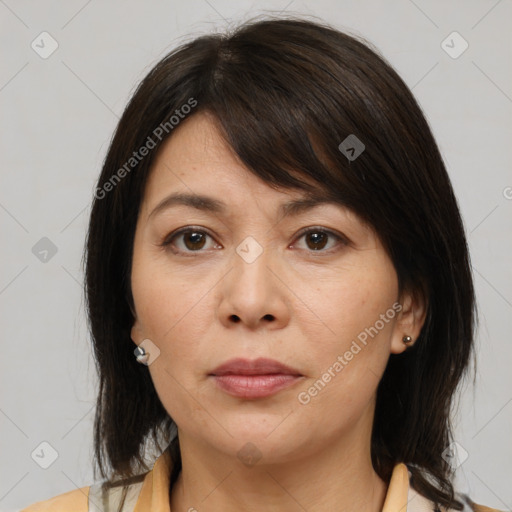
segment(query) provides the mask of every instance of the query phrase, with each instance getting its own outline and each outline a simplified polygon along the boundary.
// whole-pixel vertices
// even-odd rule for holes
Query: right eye
[[[166,237],[161,245],[165,247],[172,247],[178,249],[174,252],[188,253],[199,252],[205,252],[201,250],[207,245],[208,238],[213,239],[207,232],[202,229],[193,227],[187,227],[179,230]]]

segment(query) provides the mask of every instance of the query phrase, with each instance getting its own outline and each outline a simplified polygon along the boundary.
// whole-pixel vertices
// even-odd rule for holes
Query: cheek
[[[308,337],[312,343],[312,348],[321,347],[324,354],[327,347],[337,351],[349,346],[352,340],[362,333],[362,339],[367,329],[371,329],[377,323],[377,330],[384,335],[389,335],[396,312],[393,310],[386,314],[396,301],[398,296],[397,278],[393,267],[390,263],[379,261],[379,265],[374,263],[361,267],[343,268],[329,276],[329,279],[317,280],[315,287],[310,286],[311,281],[303,279],[298,282],[294,289],[297,295],[310,309],[299,308],[303,313],[302,325],[309,329]],[[384,324],[380,319],[384,315]]]
[[[357,271],[353,268],[338,272],[336,279],[320,282],[315,288],[304,286],[299,293],[306,297],[305,302],[313,305],[312,310],[321,323],[301,322],[306,331],[304,335],[309,341],[309,358],[312,362],[313,371],[308,381],[301,389],[305,394],[301,403],[309,402],[314,407],[328,408],[334,404],[343,418],[352,411],[356,415],[372,397],[388,361],[390,351],[391,337],[396,320],[397,310],[398,284],[393,266],[384,259]],[[343,404],[343,411],[337,408]]]
[[[182,426],[193,418],[197,428],[208,428],[202,405],[201,390],[198,386],[198,380],[206,367],[205,359],[204,340],[208,338],[207,331],[212,324],[213,311],[210,297],[206,295],[204,287],[193,287],[190,279],[181,279],[177,276],[166,276],[164,272],[156,278],[145,278],[142,274],[138,277],[134,276],[133,282],[138,314],[145,337],[150,339],[160,348],[160,356],[148,368],[156,391],[164,407],[175,422]]]
[[[178,355],[188,360],[188,353],[193,354],[206,331],[207,326],[211,324],[213,313],[209,298],[205,293],[204,287],[190,285],[195,282],[187,279],[180,279],[177,275],[171,276],[159,275],[158,278],[135,280],[134,295],[136,302],[138,316],[145,336],[157,344],[162,352],[168,355]],[[176,360],[169,357],[169,361]]]
[[[168,339],[176,339],[177,335],[184,325],[188,325],[188,319],[200,306],[206,290],[215,283],[208,284],[212,278],[202,271],[200,276],[192,269],[184,267],[178,268],[169,264],[171,260],[161,248],[154,248],[149,240],[144,240],[140,234],[140,241],[136,236],[135,243],[131,277],[132,290],[138,318],[145,335],[164,348]]]
[[[207,269],[171,269],[165,258],[152,258],[147,253],[134,264],[132,274],[132,288],[138,316],[143,335],[157,345],[160,351],[160,357],[148,367],[157,392],[162,402],[174,419],[192,413],[199,406],[186,391],[202,392],[198,383],[204,381],[206,372],[212,369],[211,357],[212,347],[206,346],[212,338],[211,331],[214,320],[215,308],[213,302],[213,290],[220,277]]]

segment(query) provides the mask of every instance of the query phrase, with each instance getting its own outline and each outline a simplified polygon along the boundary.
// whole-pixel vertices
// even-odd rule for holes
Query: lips
[[[222,364],[214,370],[212,371],[210,375],[218,376],[229,375],[268,375],[277,374],[301,376],[301,373],[297,370],[281,363],[275,360],[265,358],[261,358],[254,360],[250,360],[239,358],[235,359],[232,359]]]
[[[216,368],[209,376],[212,377],[219,389],[232,396],[245,399],[254,399],[267,397],[273,395],[282,390],[291,386],[304,379],[304,376],[297,370],[274,360],[264,358],[260,358],[252,361],[244,359],[232,359]]]

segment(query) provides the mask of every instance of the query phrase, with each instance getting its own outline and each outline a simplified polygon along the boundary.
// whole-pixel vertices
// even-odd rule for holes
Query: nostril
[[[273,315],[270,314],[266,314],[263,318],[266,320],[271,320],[271,321],[275,319]]]
[[[235,315],[231,315],[230,319],[231,318],[235,323],[237,323],[241,320],[240,319],[239,317]]]

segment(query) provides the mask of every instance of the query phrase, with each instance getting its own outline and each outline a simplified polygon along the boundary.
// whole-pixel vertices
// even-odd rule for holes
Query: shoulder
[[[47,500],[35,503],[19,512],[104,512],[117,511],[122,502],[122,508],[123,512],[132,512],[134,508],[145,480],[148,473],[147,473],[117,482],[114,484],[104,482],[81,488],[59,495]]]
[[[478,504],[472,501],[468,495],[458,492],[460,493],[456,493],[458,500],[462,502],[464,506],[463,512],[467,511],[472,512],[503,512],[503,511]]]
[[[35,503],[21,510],[20,512],[44,512],[48,511],[55,512],[88,512],[88,499],[90,487],[84,487],[61,494],[47,500]]]
[[[144,506],[155,499],[155,493],[156,489],[160,503],[168,497],[170,462],[171,458],[169,452],[165,451],[155,462],[153,469],[147,472],[116,481],[105,481],[64,493],[47,500],[35,503],[21,510],[21,512],[115,512],[120,509],[124,512],[133,512],[137,504],[142,505],[142,510],[150,510]],[[157,508],[158,510],[166,508]]]
[[[474,512],[503,512],[503,511],[485,506],[483,505],[477,504],[471,501]]]
[[[407,512],[459,512],[452,508],[448,509],[441,507],[441,509],[437,509],[434,503],[412,489],[409,491],[409,500],[407,506]],[[505,512],[500,510],[474,503],[467,495],[455,492],[455,495],[458,500],[463,503],[464,507],[461,512]]]
[[[433,512],[438,511],[434,503],[421,494],[416,491],[409,481],[409,486],[407,502],[407,512]],[[498,509],[491,508],[486,506],[475,503],[468,495],[462,492],[455,491],[455,496],[457,500],[461,502],[464,506],[461,512],[505,512]],[[441,512],[457,512],[454,508],[447,509],[441,506]]]

